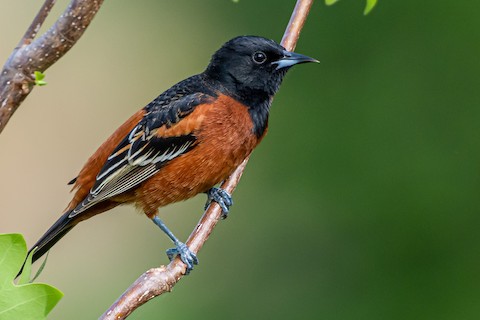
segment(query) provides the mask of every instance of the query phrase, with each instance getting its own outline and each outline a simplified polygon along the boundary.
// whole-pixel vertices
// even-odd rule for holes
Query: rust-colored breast
[[[216,184],[227,178],[233,171],[255,147],[259,141],[252,131],[253,127],[247,108],[235,100],[227,96],[221,95],[212,103],[198,106],[193,113],[179,123],[177,128],[173,127],[162,133],[169,136],[189,134],[193,131],[197,139],[197,146],[185,154],[169,162],[154,176],[141,185],[135,192],[136,204],[150,217],[156,214],[158,208],[174,202],[184,200],[206,191]]]
[[[70,210],[76,207],[88,194],[95,182],[98,174],[109,156],[130,131],[134,128],[143,117],[145,113],[143,109],[141,109],[133,115],[112,134],[97,150],[88,160],[80,171],[73,188],[76,191],[73,198],[69,204],[66,210]]]

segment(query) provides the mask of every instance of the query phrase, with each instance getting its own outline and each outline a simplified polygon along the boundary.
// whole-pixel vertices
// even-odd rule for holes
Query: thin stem
[[[20,47],[30,44],[37,34],[50,12],[57,0],[46,0],[42,6],[34,19],[17,46]]]
[[[295,49],[298,40],[302,29],[305,23],[310,10],[314,0],[306,0],[304,1],[297,1],[296,5],[290,19],[283,37],[281,41],[281,45],[285,47],[287,50],[292,51]]]

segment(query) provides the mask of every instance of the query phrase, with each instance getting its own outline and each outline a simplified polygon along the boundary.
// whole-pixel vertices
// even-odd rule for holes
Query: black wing
[[[140,184],[158,172],[165,163],[187,152],[196,146],[196,138],[193,132],[181,136],[163,137],[157,135],[157,130],[164,126],[168,128],[193,112],[196,106],[215,100],[216,94],[202,83],[201,76],[195,76],[179,83],[158,97],[145,107],[146,115],[115,149],[109,157],[97,176],[96,181],[89,194],[68,216],[72,218],[98,203],[125,192]]]

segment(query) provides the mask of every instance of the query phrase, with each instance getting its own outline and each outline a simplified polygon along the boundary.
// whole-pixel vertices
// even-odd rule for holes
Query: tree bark
[[[23,37],[6,62],[0,74],[0,134],[14,113],[32,90],[35,82],[34,75],[35,71],[43,72],[68,52],[84,33],[102,4],[104,0],[72,0],[67,8],[51,28],[38,38],[34,39],[54,4],[56,0],[46,0],[42,7]]]

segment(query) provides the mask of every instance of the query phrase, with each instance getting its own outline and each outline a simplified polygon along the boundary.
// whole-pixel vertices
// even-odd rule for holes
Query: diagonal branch
[[[140,276],[99,319],[106,320],[121,319],[125,319],[136,309],[153,298],[166,292],[170,292],[174,285],[182,278],[186,270],[186,265],[177,257],[168,265],[150,269]],[[218,204],[213,202],[204,214],[188,239],[186,243],[192,252],[196,253],[200,250],[221,217],[221,209]],[[289,51],[293,51],[299,38],[300,32],[305,22],[314,0],[298,0],[290,20],[283,37],[281,44]],[[242,175],[249,158],[248,156],[242,163],[222,185],[223,189],[232,194],[238,183]]]
[[[56,0],[46,0],[44,4],[21,40],[8,59],[0,73],[0,133],[2,132],[11,117],[33,88],[34,82],[34,71],[44,71],[66,54],[80,38],[93,19],[104,0],[72,0],[64,12],[50,29],[38,38],[34,39]]]
[[[37,34],[50,12],[57,0],[46,0],[39,11],[29,27],[20,41],[17,47],[22,47],[22,46],[30,44]]]

